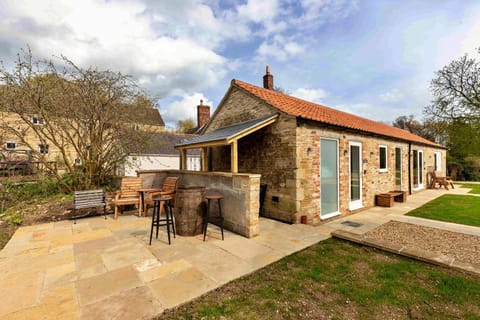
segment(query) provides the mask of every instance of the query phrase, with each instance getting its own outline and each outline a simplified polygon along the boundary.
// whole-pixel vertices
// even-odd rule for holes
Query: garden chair
[[[436,186],[437,182],[440,188],[443,186],[447,191],[449,184],[454,190],[454,186],[453,182],[449,176],[439,176],[438,173],[440,172],[437,172],[433,170],[433,171],[430,172],[431,177],[430,188],[436,188]]]
[[[115,206],[114,219],[118,219],[118,213],[119,207],[127,205],[137,205],[139,217],[142,213],[141,199],[140,195],[138,191],[142,186],[142,179],[134,177],[128,178],[123,178],[121,182],[121,186],[119,191],[115,195]]]
[[[154,196],[161,195],[171,195],[172,197],[171,203],[173,207],[174,206],[175,200],[175,195],[178,184],[179,178],[177,177],[167,177],[164,181],[163,185],[160,191],[152,192],[149,193],[145,199],[145,211],[147,214],[149,207],[153,207],[153,203],[154,203],[152,199]]]

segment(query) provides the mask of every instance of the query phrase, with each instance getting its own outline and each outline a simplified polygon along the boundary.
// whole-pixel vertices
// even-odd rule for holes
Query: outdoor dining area
[[[217,226],[219,230],[218,238],[224,240],[224,229],[250,238],[259,234],[258,222],[259,210],[259,189],[260,175],[218,172],[198,172],[182,170],[151,170],[149,171],[139,171],[137,177],[123,177],[114,198],[112,206],[114,210],[114,220],[122,220],[124,210],[133,211],[140,218],[150,219],[150,232],[148,242],[150,246],[159,236],[160,231],[166,235],[166,240],[170,245],[177,236],[191,237],[203,234],[203,241],[209,237],[209,226]]]
[[[160,227],[165,227],[168,240],[168,244],[171,244],[171,237],[175,238],[177,234],[183,236],[194,236],[202,234],[204,242],[207,234],[208,224],[215,222],[220,228],[222,239],[224,239],[222,208],[222,201],[224,197],[219,191],[212,191],[206,192],[206,187],[202,186],[188,187],[179,188],[179,177],[169,176],[164,179],[162,186],[156,187],[144,187],[142,181],[142,177],[126,177],[121,180],[120,190],[115,194],[114,205],[114,219],[117,220],[120,213],[124,207],[134,205],[138,208],[138,217],[146,217],[151,213],[151,224],[149,242],[151,246],[154,232],[156,240],[158,239]]]

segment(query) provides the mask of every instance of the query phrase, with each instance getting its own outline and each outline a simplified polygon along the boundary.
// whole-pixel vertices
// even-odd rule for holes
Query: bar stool
[[[222,215],[221,206],[221,200],[225,197],[221,194],[217,193],[213,194],[205,195],[205,199],[207,199],[207,208],[204,219],[203,228],[203,241],[205,241],[207,230],[208,223],[213,222],[218,222],[220,225],[222,237],[222,240],[224,240],[224,234],[223,227],[224,219]],[[217,200],[218,205],[218,209],[219,215],[217,216],[210,216],[211,211],[210,213],[211,202]]]
[[[156,228],[156,239],[158,239],[159,227],[163,226],[167,226],[168,243],[171,244],[170,231],[170,226],[172,227],[172,231],[175,239],[175,229],[173,215],[171,200],[172,200],[172,196],[168,195],[161,195],[152,197],[153,205],[152,222],[151,227],[150,240],[149,244],[151,245],[153,233],[154,225]],[[161,212],[162,204],[165,214],[165,218],[161,218]]]

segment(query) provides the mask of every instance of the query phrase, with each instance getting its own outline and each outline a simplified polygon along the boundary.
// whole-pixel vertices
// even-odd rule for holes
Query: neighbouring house
[[[143,150],[139,153],[131,153],[126,159],[125,163],[121,165],[117,168],[117,175],[136,176],[138,171],[161,170],[174,170],[180,168],[180,152],[175,149],[175,145],[197,136],[206,126],[210,119],[210,106],[203,104],[203,100],[200,100],[200,104],[197,107],[197,126],[185,134],[177,133],[159,133],[155,134],[150,144],[142,146]],[[186,162],[186,169],[192,171],[201,171],[201,158],[199,149],[191,149],[187,151]]]
[[[9,124],[18,123],[18,130],[22,129],[26,142],[22,144],[15,135],[5,131],[0,131],[0,162],[9,162],[13,163],[26,158],[31,162],[32,152],[30,147],[37,148],[37,152],[50,162],[56,162],[61,158],[61,150],[55,146],[55,144],[48,141],[42,143],[39,138],[26,122],[21,121],[19,116],[13,112],[9,112],[0,107],[0,122]],[[131,118],[129,123],[125,123],[125,126],[129,126],[132,130],[137,130],[146,132],[150,132],[153,134],[160,133],[165,131],[165,124],[157,108],[149,107],[141,107],[132,112],[133,117]],[[44,126],[45,123],[43,118],[34,114],[29,115],[32,126]],[[79,164],[78,154],[72,147],[66,149],[72,164]],[[60,171],[62,163],[60,163]]]
[[[126,162],[121,165],[117,168],[117,175],[122,176],[137,176],[137,171],[146,170],[165,170],[180,169],[180,152],[174,148],[175,145],[181,143],[183,140],[198,136],[197,135],[187,134],[169,133],[165,132],[163,133],[155,133],[150,144],[144,146],[140,153],[132,153],[126,158]],[[200,152],[198,149],[192,149],[187,152],[187,170],[198,171],[201,169]]]
[[[375,204],[375,195],[393,190],[404,190],[411,194],[427,187],[427,171],[435,170],[445,174],[446,166],[446,149],[442,146],[406,131],[325,106],[299,99],[274,90],[273,77],[268,68],[261,87],[238,80],[232,80],[229,88],[209,122],[204,128],[201,135],[180,143],[175,147],[181,151],[181,170],[187,167],[187,149],[201,148],[202,171],[219,172],[244,173],[261,174],[260,182],[266,190],[262,215],[291,223],[299,223],[302,216],[306,216],[308,223],[317,223],[336,216],[348,214]]]

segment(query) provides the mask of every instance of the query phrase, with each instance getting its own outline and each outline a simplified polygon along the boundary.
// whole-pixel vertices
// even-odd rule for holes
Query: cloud
[[[258,53],[260,59],[268,59],[270,56],[280,61],[285,61],[298,55],[305,51],[305,46],[296,41],[292,39],[286,39],[284,36],[277,35],[270,41],[265,41],[261,43],[256,52]]]
[[[379,95],[379,99],[384,102],[391,103],[399,102],[400,101],[404,98],[404,94],[402,93],[397,89],[394,89],[392,90]]]
[[[301,99],[303,99],[307,101],[320,103],[323,99],[323,98],[327,96],[327,92],[324,90],[320,88],[315,89],[307,88],[299,88],[294,91],[293,91],[291,95]]]
[[[261,23],[265,21],[270,21],[274,19],[277,15],[279,8],[279,4],[277,0],[248,0],[246,4],[240,5],[237,8],[238,13],[241,18],[252,21],[256,23]]]
[[[197,118],[197,107],[202,99],[204,105],[208,105],[212,108],[212,102],[205,97],[203,93],[196,92],[192,94],[179,96],[172,102],[168,103],[164,106],[161,105],[162,101],[160,101],[160,112],[163,118],[166,123],[167,127],[171,128],[175,127],[178,120],[192,119],[196,124]],[[211,108],[211,113],[213,111]]]
[[[155,94],[163,96],[179,90],[185,92],[204,89],[217,83],[226,73],[226,58],[193,37],[178,37],[173,34],[162,34],[154,26],[163,20],[140,1],[120,2],[112,2],[104,0],[84,0],[81,6],[68,0],[50,1],[36,1],[27,3],[20,1],[7,0],[2,2],[2,11],[0,15],[0,38],[11,45],[20,48],[28,44],[36,57],[49,59],[54,55],[64,55],[82,67],[95,67],[117,71],[135,76]],[[199,5],[200,10],[196,21],[203,21],[202,29],[222,29],[206,6]],[[171,23],[172,27],[180,25]]]
[[[358,0],[301,0],[300,3],[303,10],[302,15],[292,21],[301,29],[310,29],[314,27],[317,27],[326,23],[334,22],[346,18],[358,10]]]

